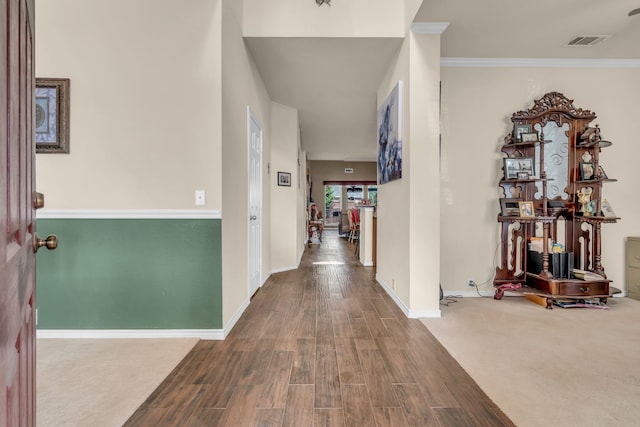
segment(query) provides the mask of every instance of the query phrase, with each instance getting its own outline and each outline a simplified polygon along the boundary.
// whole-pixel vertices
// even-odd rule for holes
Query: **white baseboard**
[[[288,267],[284,267],[273,269],[271,274],[279,273],[289,271],[294,270],[298,268],[298,266],[286,266]]]
[[[384,288],[387,293],[408,318],[441,318],[441,310],[428,310],[426,311],[410,310],[404,303],[395,293],[384,281],[380,276],[376,275],[376,281]]]
[[[172,338],[196,338],[206,340],[224,340],[223,330],[217,329],[114,329],[97,329],[75,330],[53,329],[38,329],[36,335],[38,339],[149,339]]]
[[[224,329],[84,329],[80,330],[74,329],[39,329],[35,332],[38,339],[133,339],[194,338],[205,340],[224,340],[247,307],[249,303],[247,300],[239,309]]]

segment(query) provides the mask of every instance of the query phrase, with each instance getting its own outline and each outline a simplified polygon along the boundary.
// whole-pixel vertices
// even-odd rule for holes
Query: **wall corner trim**
[[[434,310],[422,311],[410,310],[402,301],[384,281],[380,276],[376,275],[375,279],[385,290],[403,312],[408,318],[441,318],[441,310]]]
[[[450,22],[415,22],[411,24],[411,29],[414,33],[419,34],[430,34],[434,35],[441,34],[448,28]]]
[[[42,209],[37,212],[37,219],[222,219],[221,210],[200,210],[196,209],[192,210],[174,209]]]
[[[109,330],[105,329],[94,329],[78,330],[38,329],[36,333],[38,339],[140,339],[177,338],[196,338],[204,340],[223,340],[224,336],[223,331],[218,329],[113,329]]]
[[[239,308],[237,311],[224,328],[223,333],[224,333],[224,337],[228,336],[228,335],[248,306],[250,301],[246,300]]]
[[[393,300],[406,316],[409,317],[409,309],[404,303],[395,293],[384,281],[380,276],[376,274],[375,280],[383,287],[386,292]]]

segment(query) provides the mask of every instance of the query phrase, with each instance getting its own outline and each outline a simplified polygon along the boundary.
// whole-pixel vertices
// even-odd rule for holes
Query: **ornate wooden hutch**
[[[610,291],[604,268],[601,262],[601,227],[603,223],[612,223],[618,220],[602,197],[603,184],[614,181],[606,175],[600,163],[601,150],[612,143],[602,139],[598,125],[590,125],[597,116],[593,112],[575,107],[572,101],[559,92],[550,92],[535,102],[528,110],[516,112],[512,116],[513,129],[506,137],[501,151],[505,154],[503,176],[499,184],[503,193],[498,221],[501,225],[501,259],[496,271],[494,285],[498,287],[509,283],[527,285],[552,296],[564,296],[607,299]],[[594,280],[582,280],[572,275],[572,268],[597,274]]]

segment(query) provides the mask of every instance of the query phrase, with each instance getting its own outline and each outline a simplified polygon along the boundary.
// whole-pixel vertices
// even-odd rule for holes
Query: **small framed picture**
[[[519,206],[519,216],[524,218],[528,218],[535,217],[534,209],[532,201],[520,201],[518,202]]]
[[[522,157],[520,158],[504,158],[504,178],[507,180],[515,180],[519,179],[517,174],[524,172],[528,173],[528,177],[534,176],[534,159],[530,157]]]
[[[524,142],[537,142],[538,140],[538,132],[528,132],[526,133],[521,133],[521,141]]]
[[[66,78],[36,78],[35,99],[34,111],[35,115],[35,139],[36,153],[69,153],[69,120],[70,98],[70,80]]]
[[[603,168],[599,165],[598,167],[599,173],[599,177],[602,179],[608,179],[608,177]]]
[[[517,179],[520,180],[528,180],[530,176],[528,172],[518,172],[517,175]]]
[[[530,133],[532,130],[532,126],[529,124],[515,124],[514,127],[514,137],[516,141],[522,141],[521,136],[524,133]]]
[[[587,180],[592,180],[595,178],[594,174],[595,170],[594,168],[594,164],[590,162],[580,162],[580,179],[584,181]]]
[[[501,216],[519,216],[519,199],[511,198],[500,198]]]
[[[617,216],[616,215],[607,199],[603,199],[601,203],[602,216],[607,217],[611,217],[615,218]]]
[[[291,173],[285,172],[278,172],[278,186],[291,186]]]

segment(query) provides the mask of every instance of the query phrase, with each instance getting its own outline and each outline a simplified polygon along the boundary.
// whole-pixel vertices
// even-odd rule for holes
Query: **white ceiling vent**
[[[571,39],[565,46],[570,47],[586,47],[595,45],[612,36],[610,35],[579,35],[581,36],[576,36]]]

